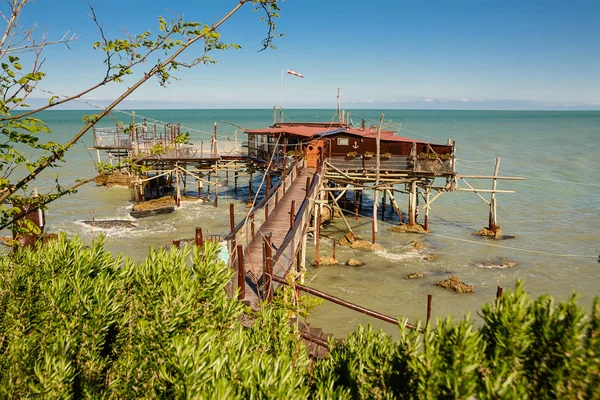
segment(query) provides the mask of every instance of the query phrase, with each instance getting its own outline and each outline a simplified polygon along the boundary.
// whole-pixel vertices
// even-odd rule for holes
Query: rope
[[[597,256],[590,256],[575,254],[571,254],[553,253],[544,251],[540,251],[520,248],[511,246],[507,246],[489,243],[485,243],[472,240],[453,237],[439,234],[431,233],[427,233],[427,236],[439,237],[444,239],[453,240],[475,244],[506,249],[537,254],[548,255],[558,257],[563,257],[578,258],[591,259],[589,258],[597,259]],[[397,226],[397,225],[383,221],[379,220],[377,222],[383,225],[392,226]],[[341,210],[346,214],[355,215],[351,211],[345,210]],[[374,218],[362,215],[360,217],[371,220]]]
[[[474,244],[483,245],[500,248],[508,249],[537,254],[548,255],[558,257],[586,258],[592,258],[596,259],[598,256],[588,256],[576,254],[570,254],[552,253],[544,251],[541,251],[526,249],[519,248],[511,246],[506,246],[488,243],[484,243],[466,239],[457,238],[439,234],[428,233],[428,235],[436,237],[470,243]]]

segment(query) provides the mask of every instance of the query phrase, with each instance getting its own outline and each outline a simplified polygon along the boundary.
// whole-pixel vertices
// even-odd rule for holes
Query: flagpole
[[[283,122],[283,95],[284,71],[282,68],[281,73],[280,94],[280,122]]]

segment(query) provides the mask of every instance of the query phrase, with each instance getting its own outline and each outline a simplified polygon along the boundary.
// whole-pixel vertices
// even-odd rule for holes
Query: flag
[[[301,74],[294,71],[288,69],[287,74],[293,75],[301,78],[304,78],[304,75]]]

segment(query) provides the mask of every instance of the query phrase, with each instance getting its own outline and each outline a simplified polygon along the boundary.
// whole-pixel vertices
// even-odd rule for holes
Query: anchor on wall
[[[352,147],[355,149],[358,149],[359,147],[358,143],[356,142],[358,141],[355,141]]]

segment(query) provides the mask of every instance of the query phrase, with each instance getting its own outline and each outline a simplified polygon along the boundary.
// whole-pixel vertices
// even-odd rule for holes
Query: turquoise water
[[[433,316],[463,316],[479,309],[483,303],[492,301],[498,285],[511,289],[518,278],[524,280],[527,288],[534,295],[547,293],[563,299],[574,291],[580,293],[580,302],[588,307],[599,292],[600,276],[596,253],[600,248],[600,215],[598,203],[600,192],[600,112],[428,111],[383,110],[387,124],[403,123],[399,135],[441,143],[450,138],[457,143],[457,172],[467,175],[492,175],[495,157],[501,157],[500,175],[525,177],[526,181],[499,181],[498,189],[515,190],[516,194],[498,194],[498,220],[505,233],[516,238],[497,242],[473,236],[473,232],[487,224],[487,205],[473,193],[457,192],[443,194],[431,207],[429,236],[389,233],[382,223],[377,240],[387,250],[373,254],[338,248],[338,258],[344,261],[353,256],[367,263],[359,268],[342,266],[309,268],[306,280],[310,285],[384,313],[413,320],[425,318],[427,293],[434,295]],[[227,202],[235,202],[237,215],[243,215],[248,191],[234,192],[231,184],[220,189],[220,209],[198,203],[188,204],[173,214],[138,220],[136,229],[120,230],[93,229],[79,221],[90,219],[129,219],[131,192],[121,188],[100,188],[91,184],[81,188],[77,194],[56,201],[47,213],[49,231],[65,231],[91,240],[104,232],[109,249],[141,259],[151,246],[165,246],[175,238],[192,237],[196,225],[211,233],[225,233],[228,226]],[[226,120],[246,128],[262,127],[272,123],[273,110],[138,110],[136,115],[158,120],[181,123],[183,132],[190,131],[193,142],[208,139],[216,120],[220,137],[234,136],[234,127],[221,123]],[[64,187],[79,179],[95,175],[92,162],[96,155],[79,144],[68,153],[66,164],[43,175],[36,185],[42,189],[51,187],[57,172]],[[363,316],[334,305],[325,304],[313,312],[312,321],[340,335],[360,323],[369,322],[393,330]],[[42,115],[53,129],[52,140],[65,143],[82,125],[83,111],[52,111]],[[475,286],[475,294],[455,294],[433,286],[436,281],[447,278],[452,273]],[[329,120],[334,114],[334,110],[287,110],[286,115],[291,121]],[[349,110],[355,125],[364,117],[369,125],[377,123],[381,112],[370,110]],[[363,218],[349,221],[363,239],[370,240],[370,220]],[[338,236],[344,233],[343,224],[339,221],[324,230],[324,234]],[[499,267],[501,257],[515,261],[518,265],[509,269]],[[412,240],[420,240],[426,247],[422,250],[411,250],[407,244]],[[475,187],[490,188],[490,181],[468,180]],[[410,272],[423,272],[425,277],[414,280],[405,279]],[[434,261],[422,260],[423,254],[437,254]],[[402,196],[396,200],[406,210],[407,198]],[[128,123],[132,118],[125,114],[113,114]],[[82,142],[92,145],[91,133]],[[324,243],[322,252],[330,251],[330,246]],[[309,251],[309,262],[314,261],[314,252]],[[389,211],[386,217],[391,223],[394,217]],[[99,126],[111,125],[108,119]]]

